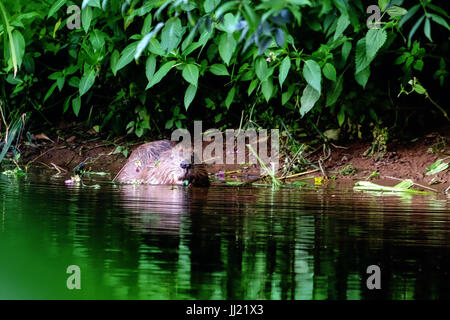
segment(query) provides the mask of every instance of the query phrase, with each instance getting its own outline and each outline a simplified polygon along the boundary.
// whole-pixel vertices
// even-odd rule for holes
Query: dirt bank
[[[412,141],[408,142],[403,142],[395,141],[387,144],[387,152],[380,158],[365,156],[365,154],[371,145],[371,142],[355,142],[342,145],[343,148],[332,148],[331,156],[323,164],[324,170],[331,176],[335,175],[342,180],[343,179],[363,180],[367,178],[375,171],[379,174],[379,178],[387,183],[382,184],[392,186],[402,180],[408,178],[419,184],[441,191],[445,190],[450,184],[450,172],[448,169],[436,174],[426,175],[428,168],[439,159],[449,158],[442,162],[450,163],[450,127],[448,127],[427,134]],[[376,183],[381,184],[381,182],[373,181]]]
[[[437,160],[445,158],[450,155],[450,126],[427,134],[408,142],[393,141],[387,145],[387,152],[380,158],[369,157],[365,155],[367,149],[371,146],[371,142],[360,142],[339,143],[331,147],[331,154],[322,164],[323,171],[317,171],[311,176],[322,176],[324,172],[327,177],[343,181],[362,180],[368,178],[374,171],[378,171],[380,181],[387,185],[395,185],[400,180],[408,178],[419,184],[441,191],[445,190],[450,185],[450,173],[448,169],[433,175],[426,175],[427,168]],[[125,143],[125,139],[121,138],[111,141],[104,141],[92,130],[80,135],[70,134],[74,130],[66,130],[56,136],[47,138],[43,135],[38,134],[34,136],[33,144],[25,143],[21,145],[21,165],[45,167],[54,170],[61,170],[69,176],[73,169],[82,162],[86,163],[86,171],[109,172],[113,178],[127,160],[121,152],[113,153],[119,145],[125,146],[129,153],[142,142]],[[250,166],[234,165],[210,165],[206,167],[210,174],[220,178],[226,173],[237,178],[252,179],[259,175],[261,169],[255,165]],[[319,158],[319,154],[311,157],[310,162],[316,162]],[[448,158],[445,162],[450,162]]]

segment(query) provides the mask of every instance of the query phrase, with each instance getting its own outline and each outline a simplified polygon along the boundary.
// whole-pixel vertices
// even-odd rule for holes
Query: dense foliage
[[[383,0],[373,3],[343,0],[237,0],[233,1],[209,0],[95,0],[73,1],[66,0],[16,1],[0,0],[0,34],[4,39],[0,46],[2,64],[0,97],[4,125],[11,125],[26,111],[36,121],[54,124],[63,114],[66,119],[75,118],[98,131],[105,132],[162,135],[164,131],[190,124],[193,119],[202,119],[212,126],[221,127],[249,124],[281,128],[297,134],[302,120],[321,130],[342,127],[351,135],[360,135],[360,126],[385,121],[406,121],[419,105],[427,106],[419,114],[434,112],[441,119],[446,111],[439,105],[446,101],[433,101],[437,108],[423,99],[410,109],[400,109],[396,97],[400,92],[426,95],[431,100],[432,88],[446,86],[449,53],[448,42],[448,16],[444,3],[428,0],[413,1]],[[378,8],[381,16],[377,21]]]

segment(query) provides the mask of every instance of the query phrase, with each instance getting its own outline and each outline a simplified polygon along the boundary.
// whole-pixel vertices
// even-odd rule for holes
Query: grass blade
[[[249,149],[255,156],[259,162],[261,167],[265,170],[270,177],[271,177],[273,185],[277,187],[281,186],[281,182],[275,177],[275,173],[268,169],[266,165],[260,158],[256,152],[249,143],[247,146]]]
[[[6,10],[3,4],[0,0],[0,14],[3,25],[6,32],[5,33],[5,46],[7,46],[8,40],[9,37],[9,42],[10,52],[14,69],[14,78],[16,77],[18,69],[18,62],[17,60],[15,44],[14,45],[13,37]]]

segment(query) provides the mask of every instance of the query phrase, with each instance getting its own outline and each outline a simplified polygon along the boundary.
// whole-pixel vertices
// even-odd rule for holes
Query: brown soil
[[[373,181],[374,183],[392,186],[404,179],[411,179],[416,183],[440,191],[446,190],[450,183],[450,170],[445,170],[437,174],[426,176],[426,169],[436,161],[450,156],[450,127],[448,127],[425,135],[409,143],[395,141],[388,144],[387,152],[380,158],[366,156],[364,155],[371,145],[371,142],[354,142],[333,148],[331,155],[323,164],[324,171],[330,176],[335,175],[342,179],[362,180],[368,178],[374,171],[378,172],[381,179],[384,183]],[[346,167],[355,169],[356,173],[349,175],[342,174]]]
[[[423,136],[410,143],[394,142],[388,144],[387,152],[382,158],[377,159],[363,155],[370,146],[372,142],[353,142],[332,146],[331,155],[323,162],[322,167],[327,177],[338,177],[341,182],[365,179],[375,171],[379,173],[381,179],[373,182],[386,185],[395,185],[400,180],[408,178],[421,185],[441,191],[445,190],[450,185],[450,169],[434,175],[426,176],[426,169],[437,160],[450,155],[450,126]],[[43,139],[41,135],[36,135],[32,145],[26,143],[20,147],[22,153],[21,164],[36,165],[55,170],[63,168],[69,176],[75,167],[84,161],[86,164],[85,171],[108,172],[114,177],[127,160],[121,153],[113,154],[117,145],[122,144],[124,140],[118,139],[114,143],[103,141],[92,131],[79,136],[68,134],[66,129],[65,137],[51,137],[54,141]],[[239,165],[208,165],[207,169],[210,174],[216,174],[222,171],[238,179],[252,179],[259,175],[261,169],[255,165],[247,167]],[[345,175],[342,170],[350,165],[357,171],[351,175]],[[324,156],[316,153],[308,160],[315,161]],[[129,153],[140,144],[136,143],[128,147]],[[313,176],[322,176],[322,171],[311,174]]]

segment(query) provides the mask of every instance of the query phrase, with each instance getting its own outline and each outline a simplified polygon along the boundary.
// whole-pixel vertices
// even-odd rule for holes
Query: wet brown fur
[[[167,140],[161,140],[143,144],[133,151],[126,163],[116,176],[113,181],[131,184],[150,184],[173,185],[182,185],[186,179],[191,185],[198,186],[209,186],[208,174],[203,165],[199,164],[191,164],[190,168],[184,169],[180,166],[182,162],[191,159],[186,159],[186,155],[191,155],[191,150],[184,150],[175,142]]]

